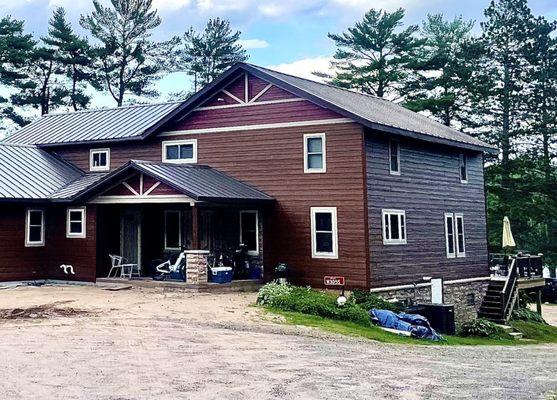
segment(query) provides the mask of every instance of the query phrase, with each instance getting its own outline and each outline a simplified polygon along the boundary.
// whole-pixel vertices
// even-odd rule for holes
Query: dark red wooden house
[[[447,295],[465,299],[473,307],[472,295],[482,295],[489,278],[483,167],[483,153],[497,151],[487,144],[388,101],[250,65],[240,62],[186,101],[47,115],[11,135],[0,147],[0,280],[68,279],[90,281],[107,274],[110,253],[118,253],[146,267],[150,261],[185,246],[197,255],[226,246],[248,245],[251,255],[263,263],[267,280],[278,262],[288,263],[295,283],[322,286],[324,275],[344,276],[348,286],[405,295],[407,291],[428,286],[423,277],[443,277]],[[76,275],[66,275],[60,265],[72,265]],[[193,282],[206,279],[203,273],[190,276]]]

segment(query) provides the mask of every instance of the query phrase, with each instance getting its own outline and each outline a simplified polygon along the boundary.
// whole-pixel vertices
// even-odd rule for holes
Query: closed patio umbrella
[[[516,246],[511,229],[509,218],[505,216],[503,220],[503,229],[502,242],[502,246],[504,249],[514,247]]]

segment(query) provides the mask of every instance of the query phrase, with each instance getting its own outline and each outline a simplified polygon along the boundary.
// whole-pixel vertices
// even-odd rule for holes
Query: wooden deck
[[[540,288],[545,286],[545,278],[541,277],[537,278],[519,278],[517,282],[518,288],[519,290],[536,288]]]
[[[163,288],[164,290],[179,291],[188,291],[210,293],[248,292],[255,292],[265,283],[261,280],[235,280],[230,283],[224,284],[211,283],[199,284],[189,284],[185,282],[175,281],[170,280],[164,281],[156,281],[150,278],[136,278],[132,279],[118,278],[97,278],[97,285],[117,285],[146,288]]]

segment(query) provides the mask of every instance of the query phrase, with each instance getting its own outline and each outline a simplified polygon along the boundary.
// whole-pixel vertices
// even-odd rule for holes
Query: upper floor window
[[[240,212],[240,242],[246,246],[249,254],[253,255],[257,255],[259,253],[258,238],[258,212],[255,210],[244,210]]]
[[[390,140],[389,145],[389,164],[390,174],[396,175],[400,175],[400,149],[399,142],[395,140]]]
[[[110,149],[90,149],[90,171],[109,171],[110,167]]]
[[[459,213],[445,213],[445,228],[446,250],[447,256],[448,258],[465,257],[465,238],[464,227],[463,214]]]
[[[312,258],[338,258],[338,246],[337,223],[337,211],[336,207],[311,207],[311,223],[312,245]]]
[[[468,181],[467,161],[467,157],[465,153],[460,153],[459,158],[459,163],[460,179],[462,183],[467,183]]]
[[[383,244],[406,244],[406,233],[405,210],[382,210],[383,230]]]
[[[66,237],[71,238],[86,238],[86,211],[84,206],[80,208],[68,208],[67,213],[67,222]]]
[[[162,158],[163,162],[176,163],[197,163],[197,139],[189,139],[187,140],[166,141],[162,142]]]
[[[40,246],[45,246],[44,227],[44,211],[40,209],[28,209],[26,213],[25,246],[29,247]]]
[[[304,134],[304,173],[321,173],[326,172],[326,139],[325,134],[321,133],[322,134]]]

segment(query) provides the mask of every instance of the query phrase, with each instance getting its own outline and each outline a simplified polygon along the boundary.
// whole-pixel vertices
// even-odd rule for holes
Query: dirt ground
[[[44,286],[0,290],[0,353],[1,399],[10,399],[281,399],[543,399],[546,394],[557,389],[557,346],[546,345],[503,347],[429,347],[390,345],[327,334],[309,328],[288,326],[261,314],[258,308],[249,306],[255,301],[255,294],[203,294],[183,292],[164,292],[160,289],[135,289],[124,291],[108,291],[92,286]],[[551,314],[557,319],[557,306],[549,306]]]

